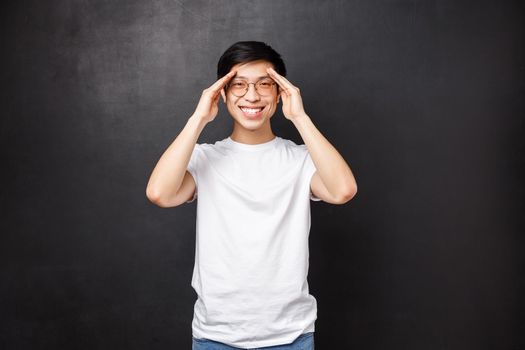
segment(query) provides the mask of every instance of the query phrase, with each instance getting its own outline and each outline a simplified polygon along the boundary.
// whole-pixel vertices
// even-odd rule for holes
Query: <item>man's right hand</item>
[[[221,91],[224,87],[229,81],[237,72],[233,70],[231,71],[208,88],[203,91],[197,107],[193,115],[194,116],[206,122],[207,123],[213,121],[216,116],[218,112],[218,102],[220,98]]]

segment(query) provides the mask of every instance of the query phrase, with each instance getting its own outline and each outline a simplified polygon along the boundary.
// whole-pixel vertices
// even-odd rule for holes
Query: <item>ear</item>
[[[225,89],[221,89],[221,93],[223,100],[224,103],[226,103],[226,98],[224,90]]]

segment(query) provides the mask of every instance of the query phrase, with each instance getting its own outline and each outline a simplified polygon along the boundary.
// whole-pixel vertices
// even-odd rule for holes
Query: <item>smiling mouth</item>
[[[258,107],[254,108],[242,106],[239,106],[245,117],[245,118],[252,119],[257,119],[261,117],[262,116],[262,112],[265,107]]]
[[[256,114],[263,110],[265,108],[263,107],[259,107],[253,108],[249,107],[239,106],[240,109],[244,112],[250,114]]]
[[[261,111],[265,108],[263,107],[251,107],[239,106],[239,108],[246,112],[252,112],[256,111],[255,112]]]

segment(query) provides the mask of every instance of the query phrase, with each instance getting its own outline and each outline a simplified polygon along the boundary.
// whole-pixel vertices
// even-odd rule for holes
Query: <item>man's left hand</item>
[[[280,88],[280,95],[282,99],[282,108],[284,116],[288,119],[292,121],[297,118],[305,116],[306,114],[304,110],[303,104],[299,88],[290,83],[287,79],[279,74],[272,68],[267,68],[267,72],[269,73],[271,78],[277,83]]]

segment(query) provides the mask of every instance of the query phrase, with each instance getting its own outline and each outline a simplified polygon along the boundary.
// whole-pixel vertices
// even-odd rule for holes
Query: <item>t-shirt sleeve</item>
[[[316,168],[310,155],[306,147],[306,146],[303,147],[306,148],[305,172],[306,176],[310,185],[312,177],[316,171]],[[313,201],[321,201],[321,199],[316,196],[312,193],[310,188],[310,199]]]
[[[198,172],[201,155],[202,152],[200,144],[196,144],[193,150],[187,167],[187,171],[191,174],[195,182],[196,186],[195,192],[193,197],[189,200],[185,202],[187,203],[191,203],[192,202],[197,198],[198,194]]]

